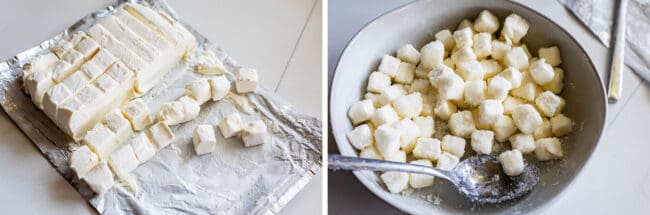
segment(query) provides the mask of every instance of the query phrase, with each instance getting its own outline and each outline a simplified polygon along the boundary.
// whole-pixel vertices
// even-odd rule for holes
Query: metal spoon
[[[361,158],[336,155],[329,155],[328,163],[328,168],[334,170],[360,170],[383,171],[393,171],[413,173],[429,175],[444,179],[450,182],[459,190],[461,194],[468,198],[472,201],[480,203],[498,203],[518,198],[530,192],[539,181],[539,172],[538,168],[527,163],[522,174],[515,177],[511,177],[506,175],[496,157],[487,155],[477,156],[473,156],[462,161],[452,171],[447,171],[430,167],[405,163]]]
[[[617,13],[613,25],[612,38],[610,42],[610,48],[612,51],[610,61],[609,86],[608,99],[610,103],[615,103],[620,99],[622,92],[623,75],[624,63],[625,40],[627,5],[627,0],[619,0],[617,4]]]

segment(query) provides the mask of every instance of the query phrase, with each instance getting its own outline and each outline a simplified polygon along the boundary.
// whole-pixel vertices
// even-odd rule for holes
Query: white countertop
[[[650,83],[642,82],[631,70],[626,70],[624,74],[623,98],[618,103],[608,106],[607,128],[597,148],[588,163],[575,181],[548,209],[545,214],[647,214],[650,209],[650,148],[650,133],[648,129],[650,122]],[[347,1],[339,0],[329,0],[329,40],[328,66],[330,79],[342,50],[355,33],[362,28],[365,24],[381,14],[411,1],[409,0],[377,1],[367,0]],[[400,213],[396,209],[387,204],[368,191],[350,172],[328,172],[328,196],[329,212],[333,214],[373,214]],[[568,30],[584,47],[602,76],[606,78],[607,64],[607,49],[576,19],[557,1],[515,0],[537,10]],[[329,153],[337,153],[336,144],[330,136]]]
[[[322,7],[321,0],[282,0],[278,1],[248,0],[222,0],[217,1],[197,0],[193,1],[168,1],[183,20],[225,49],[238,63],[259,69],[261,86],[274,90],[300,110],[320,118],[321,114],[322,50],[321,45]],[[0,110],[0,137],[0,203],[5,214],[84,214],[93,213],[93,209],[55,170],[49,162],[12,122],[4,112]],[[0,59],[5,60],[16,54],[36,45],[58,33],[88,13],[108,5],[114,1],[79,1],[71,0],[49,1],[26,0],[20,1],[0,0]],[[321,211],[322,185],[321,175],[317,174],[314,178],[281,212],[281,214],[303,214]]]

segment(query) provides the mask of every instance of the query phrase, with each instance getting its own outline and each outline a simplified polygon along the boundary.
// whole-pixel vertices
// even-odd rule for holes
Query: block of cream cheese
[[[154,146],[149,139],[146,134],[142,132],[139,132],[133,135],[132,135],[130,143],[136,156],[138,160],[139,164],[141,164],[147,161],[152,158],[155,154],[156,150]]]
[[[175,137],[173,133],[166,123],[164,122],[158,122],[147,129],[146,132],[147,137],[154,143],[158,151],[168,146]]]
[[[216,139],[214,129],[211,125],[207,125],[198,125],[195,129],[193,133],[193,143],[195,151],[198,155],[206,154],[212,152],[217,144]]]
[[[125,141],[133,132],[130,121],[125,117],[119,109],[114,109],[114,110],[105,115],[103,120],[103,124],[116,134],[120,141]]]
[[[223,76],[219,76],[212,78],[208,79],[211,88],[211,92],[212,100],[215,101],[223,99],[230,91],[231,85],[230,81],[225,77],[227,76],[221,75]]]
[[[229,138],[236,135],[237,134],[242,130],[243,126],[243,124],[240,115],[237,113],[233,113],[226,116],[219,122],[218,126],[224,138]]]
[[[120,145],[120,141],[118,140],[117,135],[103,124],[98,124],[89,130],[82,140],[82,142],[90,147],[98,155],[101,160],[107,160],[112,152]]]
[[[266,138],[267,128],[266,124],[261,120],[255,120],[249,122],[244,125],[243,130],[242,138],[244,145],[244,146],[249,147],[259,145],[264,143]]]
[[[209,83],[207,79],[205,78],[200,78],[190,82],[185,85],[185,95],[193,97],[199,104],[203,104],[211,98],[211,88]]]
[[[247,68],[240,68],[237,73],[236,88],[238,93],[244,93],[253,92],[257,88],[258,82],[258,77],[257,73],[255,69]]]
[[[103,194],[114,185],[113,174],[108,166],[104,161],[96,166],[90,171],[86,175],[83,179],[91,188],[93,191],[99,195]]]
[[[139,162],[134,151],[134,150],[130,144],[124,144],[118,149],[113,152],[110,156],[108,163],[114,172],[119,176],[125,175],[135,169],[139,164]]]
[[[201,52],[196,61],[196,71],[201,74],[208,75],[220,75],[225,73],[226,69],[222,62],[217,58],[214,52],[210,50],[206,50],[206,51]]]
[[[99,157],[86,145],[77,148],[73,150],[70,156],[69,161],[70,166],[75,172],[78,178],[82,178],[94,167],[99,163]]]
[[[139,131],[144,129],[153,122],[150,116],[149,109],[145,104],[142,99],[137,98],[130,101],[123,107],[122,112],[124,115],[130,122],[134,130]]]

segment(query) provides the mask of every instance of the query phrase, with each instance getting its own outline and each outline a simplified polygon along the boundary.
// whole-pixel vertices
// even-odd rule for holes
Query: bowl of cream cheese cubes
[[[569,186],[588,160],[599,141],[604,125],[606,113],[606,98],[601,80],[589,57],[570,33],[542,15],[520,4],[506,1],[421,1],[404,6],[379,17],[364,28],[350,41],[339,61],[330,91],[330,116],[332,131],[340,153],[344,155],[409,163],[451,170],[461,161],[471,156],[484,154],[496,156],[508,176],[517,177],[526,165],[535,165],[541,169],[540,182],[530,193],[516,200],[497,204],[478,204],[466,199],[447,182],[433,177],[406,173],[357,171],[353,174],[376,195],[401,210],[414,214],[479,212],[484,213],[514,213],[539,212]]]

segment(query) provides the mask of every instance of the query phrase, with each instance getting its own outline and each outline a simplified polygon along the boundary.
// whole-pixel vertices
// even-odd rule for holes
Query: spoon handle
[[[330,154],[328,157],[328,168],[334,170],[349,170],[353,171],[358,170],[385,171],[392,171],[413,173],[420,174],[430,175],[450,180],[449,172],[442,170],[430,167],[405,163],[362,158],[337,155]]]
[[[623,76],[624,63],[625,39],[627,6],[627,0],[619,0],[617,5],[618,7],[616,22],[614,22],[613,29],[613,36],[610,44],[614,44],[609,48],[613,50],[611,58],[610,66],[609,89],[608,98],[610,103],[614,103],[620,99],[621,95]]]

